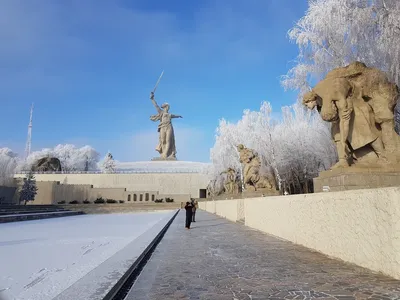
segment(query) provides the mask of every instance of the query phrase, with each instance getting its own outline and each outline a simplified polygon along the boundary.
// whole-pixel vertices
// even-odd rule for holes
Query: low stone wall
[[[235,222],[238,220],[238,213],[237,206],[238,200],[234,199],[236,200],[215,201],[215,213],[218,215]]]
[[[321,252],[327,255],[400,279],[400,186],[391,188],[371,189],[326,193],[256,198],[241,200],[227,200],[199,202],[200,208],[227,218],[234,221],[240,220],[242,214],[239,201],[244,201],[244,207],[245,225],[250,227]]]
[[[209,200],[207,201],[198,201],[199,210],[200,209],[201,209],[211,213],[215,213],[216,212],[215,208],[216,206],[216,202],[218,201],[213,200]]]

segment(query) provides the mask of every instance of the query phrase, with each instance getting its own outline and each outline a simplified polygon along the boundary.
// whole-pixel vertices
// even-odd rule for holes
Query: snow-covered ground
[[[128,162],[120,162],[116,161],[116,167],[117,171],[146,172],[189,172],[200,173],[210,167],[211,163],[207,163],[184,161],[150,161]]]
[[[150,229],[159,222],[172,215],[171,211],[125,214],[89,215],[67,217],[51,219],[0,224],[0,300],[16,299],[43,300],[52,299],[92,270]]]

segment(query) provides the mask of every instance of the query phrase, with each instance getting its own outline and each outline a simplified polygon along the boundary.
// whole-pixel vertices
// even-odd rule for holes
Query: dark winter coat
[[[184,207],[186,211],[186,216],[191,216],[193,211],[193,207],[192,204],[188,203],[190,204],[186,204],[186,206]]]

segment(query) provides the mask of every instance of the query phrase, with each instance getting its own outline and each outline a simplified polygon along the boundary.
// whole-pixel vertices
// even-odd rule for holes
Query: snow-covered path
[[[171,211],[125,214],[88,215],[59,218],[42,220],[0,224],[0,300],[16,299],[21,300],[27,299],[32,300],[39,299],[43,300],[52,299],[75,282],[162,220],[171,215]]]

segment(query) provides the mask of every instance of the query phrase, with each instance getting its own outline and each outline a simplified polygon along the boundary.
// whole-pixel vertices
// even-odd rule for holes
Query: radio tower
[[[28,132],[26,144],[25,153],[25,159],[30,155],[31,151],[31,147],[32,129],[32,124],[33,110],[34,106],[32,102],[32,104],[30,112],[30,121],[28,127]]]

